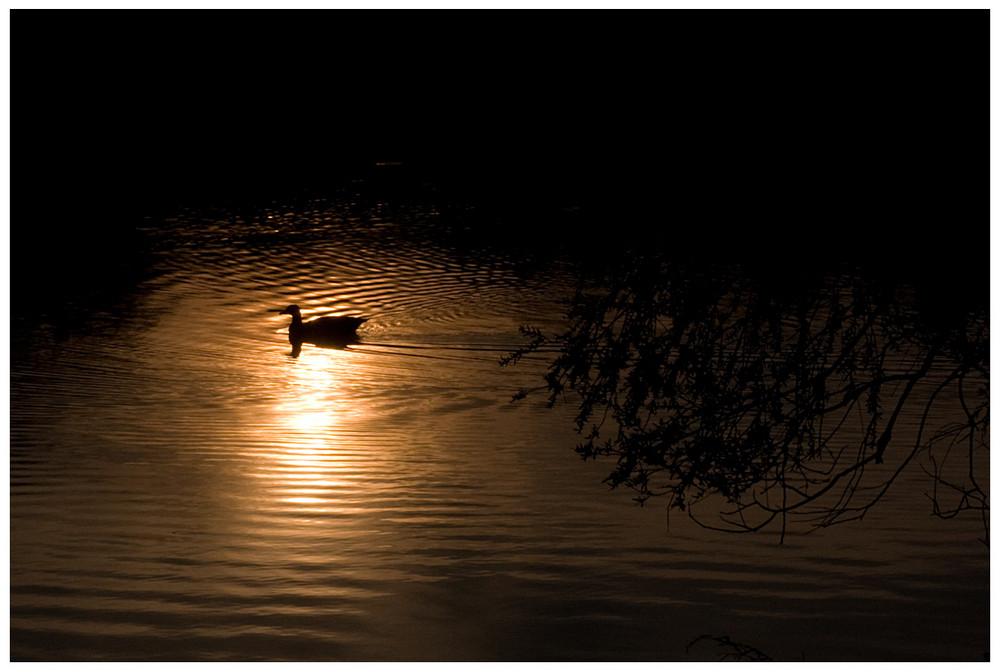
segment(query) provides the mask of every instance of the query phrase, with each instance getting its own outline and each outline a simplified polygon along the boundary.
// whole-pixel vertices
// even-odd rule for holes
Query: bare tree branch
[[[669,508],[683,511],[705,528],[751,533],[779,522],[782,540],[796,518],[816,529],[864,517],[916,458],[927,455],[933,480],[932,512],[944,518],[973,509],[988,519],[988,497],[976,481],[978,455],[988,449],[988,335],[985,317],[964,315],[946,322],[937,314],[925,320],[918,306],[901,298],[899,290],[853,272],[805,277],[794,283],[717,269],[703,272],[650,255],[581,289],[571,304],[569,329],[551,339],[536,329],[522,329],[531,341],[502,361],[505,365],[541,348],[559,348],[545,376],[549,405],[571,390],[580,396],[575,424],[583,439],[576,451],[585,459],[613,458],[617,464],[604,481],[611,487],[630,487],[640,505],[652,497],[667,496]],[[962,485],[944,472],[952,450],[941,456],[931,450],[951,433],[930,432],[931,413],[943,405],[943,392],[955,389],[948,402],[962,417],[968,464]],[[957,503],[945,507],[940,498],[943,491],[956,492]],[[969,401],[968,383],[973,377],[980,386],[974,402]],[[903,447],[897,436],[904,417],[908,426]],[[706,518],[699,513],[706,504],[716,512]],[[945,369],[943,380],[930,374]]]

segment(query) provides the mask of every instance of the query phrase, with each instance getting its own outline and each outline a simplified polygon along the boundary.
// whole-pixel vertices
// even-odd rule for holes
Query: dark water
[[[539,356],[502,369],[497,359],[520,342],[518,324],[557,328],[576,279],[574,266],[557,256],[480,243],[424,212],[355,216],[344,206],[319,201],[253,212],[190,212],[165,223],[151,222],[141,235],[146,254],[137,284],[103,289],[98,299],[71,292],[82,316],[67,327],[53,313],[14,323],[11,367],[11,656],[25,660],[716,660],[720,652],[708,641],[686,650],[698,635],[730,636],[782,660],[981,660],[988,646],[988,554],[976,519],[931,519],[920,472],[903,481],[864,521],[778,542],[776,532],[734,537],[702,530],[658,504],[636,508],[626,492],[609,491],[600,483],[611,465],[580,462],[573,453],[572,407],[509,401],[518,388],[537,384],[547,362]],[[295,302],[307,314],[365,314],[360,344],[341,350],[305,346],[295,358],[286,337],[287,318],[268,311]]]

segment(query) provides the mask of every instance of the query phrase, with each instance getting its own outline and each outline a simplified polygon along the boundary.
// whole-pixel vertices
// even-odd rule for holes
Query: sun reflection
[[[297,410],[292,403],[276,408],[280,411],[290,411],[287,417],[289,426],[299,432],[307,433],[320,431],[329,426],[335,420],[333,412],[325,410]]]
[[[269,511],[290,514],[299,522],[313,523],[356,511],[359,485],[368,455],[357,446],[355,426],[364,416],[364,407],[355,400],[359,378],[357,365],[362,354],[323,350],[308,358],[297,359],[291,367],[283,361],[278,384],[282,393],[271,408],[272,418],[266,423],[270,433],[253,474],[265,487]]]

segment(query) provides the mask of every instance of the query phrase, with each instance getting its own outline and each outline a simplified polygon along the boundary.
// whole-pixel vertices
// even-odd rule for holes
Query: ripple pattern
[[[553,254],[543,258],[488,243],[418,208],[373,216],[336,202],[314,202],[243,212],[191,212],[146,232],[155,253],[155,272],[135,292],[130,311],[94,319],[92,327],[65,336],[41,324],[15,341],[11,378],[11,655],[14,660],[244,661],[249,660],[686,660],[716,651],[688,653],[685,646],[701,633],[727,634],[785,659],[890,659],[944,652],[956,659],[978,657],[989,604],[977,595],[989,568],[977,546],[957,551],[977,524],[930,527],[912,514],[921,495],[916,485],[878,511],[869,527],[838,530],[778,547],[773,536],[717,538],[654,505],[638,510],[625,492],[607,492],[600,482],[608,467],[575,460],[571,408],[508,403],[513,392],[538,380],[546,362],[528,358],[512,370],[497,366],[499,356],[520,343],[518,324],[557,328],[574,281],[572,266]],[[286,337],[287,319],[269,311],[297,302],[308,315],[368,315],[359,343],[342,350],[306,346],[294,357]]]

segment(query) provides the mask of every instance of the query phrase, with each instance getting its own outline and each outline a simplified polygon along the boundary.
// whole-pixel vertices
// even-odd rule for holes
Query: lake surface
[[[204,210],[143,224],[132,280],[70,293],[62,313],[40,313],[13,323],[11,374],[10,553],[11,655],[13,660],[463,660],[718,660],[723,651],[710,641],[687,645],[706,634],[752,645],[778,660],[980,660],[989,647],[989,557],[975,516],[945,522],[931,517],[925,477],[916,469],[863,521],[778,541],[777,531],[748,536],[704,531],[656,501],[637,508],[626,491],[610,491],[600,482],[613,465],[580,461],[574,453],[573,407],[545,408],[541,398],[510,403],[517,389],[538,385],[547,363],[543,353],[502,369],[497,360],[522,342],[519,324],[557,329],[577,280],[575,264],[563,255],[487,242],[429,209],[354,209],[346,202],[315,200],[244,211]],[[367,315],[358,343],[343,350],[305,345],[295,357],[287,340],[288,318],[271,311],[294,302],[310,315]]]

